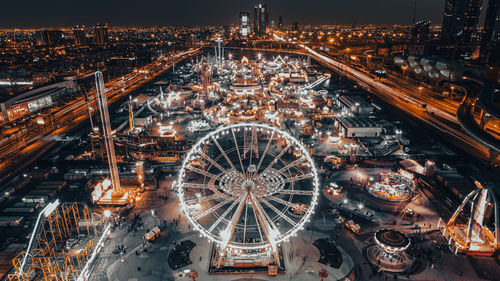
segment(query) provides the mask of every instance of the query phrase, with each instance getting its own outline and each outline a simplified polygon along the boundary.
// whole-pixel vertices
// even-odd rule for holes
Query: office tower
[[[491,66],[500,66],[500,6],[497,11],[496,17],[496,21],[493,28],[492,37],[489,56],[488,60],[488,64]]]
[[[84,27],[77,26],[72,30],[73,32],[74,44],[77,46],[82,46],[86,44],[85,32]]]
[[[48,30],[39,30],[34,33],[35,41],[35,42],[37,46],[47,46],[51,45],[50,38]]]
[[[489,0],[488,3],[485,17],[484,24],[481,41],[480,56],[481,61],[486,62],[488,61],[491,54],[492,44],[494,40],[495,26],[498,25],[499,19],[500,21],[499,8],[500,0]]]
[[[299,23],[297,22],[293,22],[291,29],[293,32],[298,32],[299,30]]]
[[[227,25],[223,26],[223,28],[224,38],[229,39],[231,36],[231,27]]]
[[[444,43],[449,44],[471,45],[472,35],[475,33],[480,14],[482,0],[446,0],[444,9],[441,39]]]
[[[103,46],[106,45],[107,41],[108,33],[108,28],[107,24],[97,24],[94,28],[95,40],[95,44],[99,46]]]
[[[63,39],[63,32],[60,30],[48,30],[44,29],[42,30],[36,31],[34,35],[35,39],[35,42],[37,46],[55,46],[64,44]]]
[[[239,17],[239,35],[242,37],[246,37],[249,35],[250,31],[250,13],[248,12],[240,12]]]
[[[283,20],[282,16],[279,16],[278,23],[278,29],[281,30],[283,29]]]
[[[266,4],[257,4],[254,8],[254,32],[258,35],[262,35],[266,33],[266,28],[268,24],[269,17]]]

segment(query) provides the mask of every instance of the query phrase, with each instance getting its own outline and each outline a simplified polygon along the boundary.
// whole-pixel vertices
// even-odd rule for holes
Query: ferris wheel
[[[319,183],[316,167],[306,148],[296,139],[288,133],[268,125],[252,123],[242,123],[221,127],[201,138],[188,153],[181,167],[177,181],[177,185],[181,207],[191,225],[204,236],[217,244],[221,259],[228,250],[253,251],[266,250],[271,252],[278,261],[277,246],[296,234],[310,218],[318,201]]]

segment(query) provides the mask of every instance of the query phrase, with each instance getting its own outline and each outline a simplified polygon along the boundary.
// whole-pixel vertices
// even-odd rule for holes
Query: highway
[[[457,123],[456,112],[452,108],[447,105],[448,109],[442,111],[438,105],[434,105],[434,100],[428,97],[415,96],[413,90],[411,95],[402,90],[402,86],[394,82],[386,84],[375,80],[371,74],[356,69],[317,52],[305,45],[299,43],[299,46],[307,51],[313,58],[345,76],[355,82],[368,91],[373,93],[386,102],[394,106],[400,110],[420,121],[439,132],[454,139],[453,143],[470,154],[483,161],[489,161],[489,150],[465,132],[454,126],[450,126],[450,123]],[[279,41],[284,39],[275,36]]]
[[[480,104],[481,108],[491,115],[495,117],[496,119],[500,119],[500,108],[498,108],[494,102],[495,89],[493,84],[489,82],[483,82],[483,85],[478,99]]]
[[[2,175],[0,182],[9,177],[12,172],[7,170],[14,167],[29,156],[34,155],[54,144],[53,140],[55,136],[66,133],[88,119],[88,113],[87,104],[82,95],[63,105],[52,108],[44,117],[45,124],[37,125],[33,122],[29,123],[28,127],[17,133],[15,138],[5,136],[0,141],[0,172]],[[106,83],[106,94],[109,104],[114,103],[143,85],[162,74],[172,66],[171,57],[163,57],[134,72]],[[194,55],[201,50],[195,49],[184,52],[180,52],[175,55],[175,61],[177,62]],[[90,106],[94,109],[93,114],[97,112],[95,90],[88,92]],[[29,157],[30,163],[36,159]],[[23,164],[27,164],[26,160]]]
[[[488,90],[482,83],[471,81],[465,81],[467,82],[456,83],[466,89],[466,94],[457,111],[457,118],[466,132],[472,136],[485,147],[496,152],[490,153],[490,162],[494,161],[497,155],[496,153],[500,152],[500,140],[484,130],[479,126],[474,117],[474,110],[476,102],[480,92],[482,93]]]

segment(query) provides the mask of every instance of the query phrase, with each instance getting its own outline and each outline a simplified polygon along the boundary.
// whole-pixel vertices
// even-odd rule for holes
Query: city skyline
[[[20,0],[3,3],[0,17],[0,280],[18,281],[207,280],[329,281],[338,280],[378,281],[397,280],[500,280],[500,0],[262,0],[106,1]]]
[[[237,24],[239,11],[251,11],[259,1],[232,1],[222,0],[215,4],[208,1],[193,0],[170,3],[151,0],[146,0],[139,3],[131,3],[119,5],[115,0],[104,3],[92,0],[81,3],[68,3],[60,1],[49,1],[43,2],[29,0],[20,2],[9,2],[3,4],[0,20],[0,28],[26,28],[55,27],[79,25],[91,25],[97,22],[105,22],[115,26],[133,26],[200,25],[216,25]],[[262,2],[267,4],[270,14],[269,18],[277,22],[279,16],[283,16],[285,26],[297,22],[305,24],[411,24],[413,19],[414,0],[385,0],[381,1],[359,0],[349,2],[314,0],[306,5],[301,1],[270,0]],[[444,1],[424,0],[417,1],[416,20],[429,20],[434,24],[441,24]],[[372,12],[378,8],[377,14]],[[24,13],[17,13],[20,9]]]

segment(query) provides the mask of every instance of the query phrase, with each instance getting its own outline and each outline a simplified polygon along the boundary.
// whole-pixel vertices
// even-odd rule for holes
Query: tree
[[[322,281],[329,276],[328,272],[324,269],[321,269],[318,273],[319,278],[320,276],[321,281]]]
[[[197,277],[198,278],[200,276],[198,272],[196,271],[194,271],[190,273],[189,276],[193,281],[195,281]]]

